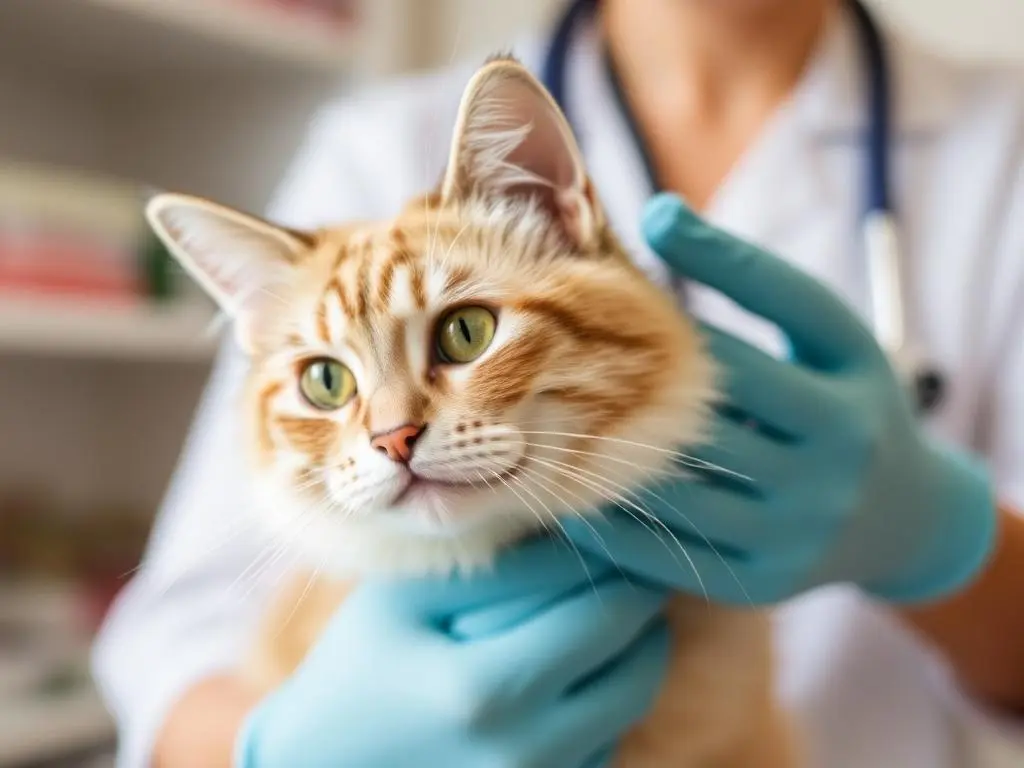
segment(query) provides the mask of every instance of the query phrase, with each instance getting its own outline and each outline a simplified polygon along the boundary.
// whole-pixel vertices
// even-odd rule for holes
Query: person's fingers
[[[669,588],[734,604],[749,604],[747,566],[750,556],[749,550],[735,545],[735,539],[719,540],[707,534],[666,531],[667,527],[648,520],[641,522],[630,514],[617,510],[607,510],[605,519],[593,519],[588,526],[565,521],[568,534],[580,550],[605,559],[617,569],[637,578]],[[744,541],[749,536],[759,538],[741,523],[728,524],[731,519],[751,520],[763,511],[762,504],[696,488],[694,493],[710,497],[715,514],[702,516],[702,523],[719,525],[722,533],[734,537],[737,530]],[[769,540],[770,525],[760,523],[757,529],[764,533],[763,539]],[[678,498],[685,501],[687,494],[681,494]],[[688,522],[689,531],[695,530]]]
[[[807,370],[786,361],[777,359],[747,342],[711,325],[701,323],[700,327],[707,349],[723,370],[719,383],[727,405],[755,418],[774,431],[795,439],[807,434],[820,420],[820,410],[828,405],[828,389],[823,381]]]
[[[727,557],[742,557],[748,541],[747,531],[752,529],[754,537],[759,535],[764,514],[762,501],[755,494],[736,483],[721,485],[691,474],[663,476],[634,491],[630,497],[602,507],[602,515],[590,515],[585,518],[571,516],[562,520],[562,529],[574,544],[584,547],[584,552],[607,557],[637,549],[662,564],[669,558],[686,565],[684,550],[695,547],[717,550]]]
[[[671,632],[665,621],[661,620],[652,626],[611,664],[570,695],[565,703],[553,715],[552,728],[575,731],[580,752],[574,756],[576,764],[591,757],[595,749],[616,742],[645,717],[653,707],[663,686],[671,655]]]
[[[612,744],[601,748],[598,752],[590,756],[583,764],[580,768],[609,768],[613,765],[616,749],[616,745]]]
[[[374,598],[388,603],[392,611],[406,615],[413,615],[437,625],[443,624],[455,616],[495,604],[543,595],[555,595],[572,590],[578,585],[609,572],[609,565],[596,558],[582,559],[566,542],[543,536],[502,552],[493,567],[466,574],[459,573],[446,577],[419,577],[415,579],[377,579],[365,581],[359,590],[374,592]]]
[[[653,590],[619,577],[611,576],[549,606],[545,609],[502,633],[473,644],[471,650],[484,666],[492,666],[492,689],[502,691],[505,698],[521,706],[525,697],[540,706],[555,700],[617,657],[632,644],[661,613],[667,599],[666,592]]]
[[[618,741],[650,711],[663,684],[670,657],[670,634],[664,620],[659,620],[617,658],[569,695],[532,710],[533,714],[513,740],[517,762],[533,765],[598,768],[611,765]]]
[[[871,333],[841,299],[819,281],[763,250],[728,234],[701,220],[675,195],[661,194],[651,199],[645,208],[642,225],[645,237],[652,249],[678,274],[695,280],[719,291],[741,306],[775,324],[789,337],[799,357],[809,363],[827,368],[857,361],[877,348]]]
[[[786,481],[792,473],[790,468],[795,460],[789,445],[774,440],[754,427],[718,415],[712,422],[706,439],[700,444],[687,450],[686,455],[692,459],[679,461],[689,471],[699,476],[704,482],[735,485],[737,491],[746,490],[753,494],[765,496],[774,484]]]
[[[556,601],[565,597],[568,593],[540,593],[509,601],[487,606],[455,616],[451,620],[450,634],[453,638],[463,641],[474,641],[498,634],[524,621],[540,612]]]

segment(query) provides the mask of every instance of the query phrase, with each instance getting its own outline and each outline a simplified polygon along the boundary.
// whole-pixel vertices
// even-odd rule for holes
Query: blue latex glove
[[[676,534],[693,562],[693,570],[657,525],[642,526],[630,515],[614,509],[607,524],[596,523],[602,543],[585,524],[566,522],[576,544],[598,555],[606,549],[623,568],[671,586],[727,602],[774,603],[825,583],[850,582],[888,601],[919,601],[939,597],[964,585],[991,555],[997,511],[987,474],[972,458],[929,441],[916,419],[909,399],[871,333],[845,304],[822,284],[762,250],[734,238],[701,221],[674,196],[654,197],[645,211],[643,229],[648,242],[677,275],[703,283],[775,325],[789,338],[790,360],[777,359],[718,329],[704,327],[710,350],[725,368],[723,385],[727,401],[718,413],[709,445],[694,452],[699,457],[745,477],[702,471],[698,480],[674,478],[642,494],[643,505]]]
[[[486,765],[528,765],[588,768],[604,765],[616,740],[650,708],[665,673],[668,657],[668,633],[660,614],[665,595],[628,583],[611,569],[590,563],[588,577],[578,557],[563,545],[544,540],[509,553],[493,573],[472,578],[363,585],[347,599],[296,674],[255,709],[243,728],[235,752],[239,768],[390,768],[419,765],[470,768]]]

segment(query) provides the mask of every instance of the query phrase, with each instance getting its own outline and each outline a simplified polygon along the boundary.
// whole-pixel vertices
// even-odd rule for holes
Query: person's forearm
[[[1024,518],[1005,507],[1000,509],[998,542],[991,559],[977,579],[958,594],[941,602],[902,610],[901,614],[912,627],[943,654],[950,664],[960,684],[968,693],[991,705],[1024,712]]]
[[[159,735],[155,746],[153,763],[155,768],[231,768],[233,749],[237,733],[249,711],[255,706],[259,696],[246,688],[235,678],[224,676],[204,680],[189,690],[172,709]]]

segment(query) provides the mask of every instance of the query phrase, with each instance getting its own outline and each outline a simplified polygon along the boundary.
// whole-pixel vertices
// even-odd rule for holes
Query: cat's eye
[[[437,349],[443,362],[457,364],[468,363],[479,357],[490,345],[495,334],[496,322],[495,316],[486,308],[477,306],[470,306],[456,309],[444,317],[438,328]]]
[[[318,358],[306,363],[302,370],[300,378],[300,389],[304,398],[313,406],[322,410],[335,410],[346,404],[356,392],[356,382],[350,370],[340,362],[327,358]]]

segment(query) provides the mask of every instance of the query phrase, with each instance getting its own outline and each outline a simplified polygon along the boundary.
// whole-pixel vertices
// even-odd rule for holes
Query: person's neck
[[[697,210],[707,206],[735,164],[757,138],[763,126],[799,80],[823,32],[833,0],[756,0],[764,5],[754,9],[754,0],[604,0],[602,21],[606,42],[617,75],[661,186],[679,193]]]
[[[604,0],[602,14],[604,34],[619,76],[628,93],[644,101],[646,93],[662,101],[668,113],[717,113],[722,116],[780,102],[799,79],[822,33],[833,0],[779,0],[756,7],[739,8],[743,1],[727,0]]]

